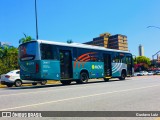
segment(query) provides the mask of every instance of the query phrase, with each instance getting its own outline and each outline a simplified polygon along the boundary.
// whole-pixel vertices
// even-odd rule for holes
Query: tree
[[[134,59],[135,67],[134,65],[135,71],[148,70],[150,65],[151,65],[151,61],[150,58],[148,58],[144,56],[139,56]]]
[[[137,63],[144,63],[148,65],[151,65],[151,61],[150,58],[148,58],[144,56],[138,56],[136,59]]]
[[[0,51],[0,57],[2,60],[2,61],[6,58],[7,58],[9,50],[9,47],[7,46],[6,46],[2,48],[1,46]]]
[[[27,36],[27,35],[23,33],[25,37],[20,39],[19,41],[19,45],[20,44],[31,41],[31,40],[35,40],[30,36]]]
[[[4,74],[12,70],[18,69],[19,68],[18,61],[18,49],[13,47],[7,47],[7,46],[3,48],[0,48],[0,74]]]

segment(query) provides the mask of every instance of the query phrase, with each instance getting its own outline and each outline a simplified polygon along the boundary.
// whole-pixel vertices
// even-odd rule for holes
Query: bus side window
[[[125,55],[122,53],[120,53],[120,57],[119,55],[120,61],[121,63],[125,63]]]
[[[72,50],[73,54],[73,58],[71,58],[75,61],[77,57],[77,48],[73,48],[73,52]]]
[[[119,55],[120,54],[114,54],[113,57],[112,62],[116,62],[116,63],[120,62]]]
[[[131,64],[131,57],[130,56],[126,56],[126,62],[127,64]]]
[[[103,62],[103,55],[101,51],[97,51],[97,61],[99,62]]]
[[[114,54],[113,57],[112,62],[121,63],[125,63],[126,59],[125,61],[125,55],[122,53],[118,54],[120,53],[116,54]]]
[[[41,59],[45,60],[49,60],[50,59],[51,60],[56,59],[58,58],[54,56],[56,56],[56,48],[55,50],[52,48],[55,48],[51,45],[45,44],[41,44]]]
[[[56,46],[52,46],[52,50],[53,58],[54,60],[58,60],[57,47]]]
[[[90,61],[93,62],[100,62],[100,55],[99,51],[94,50],[90,52],[93,52],[95,54],[91,54],[90,57]]]
[[[60,60],[62,64],[64,60],[64,58],[63,53],[61,51],[60,54]]]

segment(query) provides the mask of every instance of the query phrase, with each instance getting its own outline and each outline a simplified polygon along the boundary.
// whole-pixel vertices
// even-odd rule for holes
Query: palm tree
[[[31,41],[32,40],[34,39],[30,36],[27,36],[27,35],[23,33],[25,37],[20,39],[19,41],[19,45],[20,44]]]

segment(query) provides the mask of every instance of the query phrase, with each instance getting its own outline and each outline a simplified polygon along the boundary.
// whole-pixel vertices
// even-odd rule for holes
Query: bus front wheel
[[[80,75],[80,79],[76,81],[78,84],[87,83],[88,81],[88,74],[86,72],[82,72]]]

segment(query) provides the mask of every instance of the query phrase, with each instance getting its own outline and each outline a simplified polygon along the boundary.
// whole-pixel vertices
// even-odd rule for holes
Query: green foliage
[[[34,39],[30,36],[26,36],[28,35],[24,34],[25,37],[20,39],[19,41],[19,45],[20,44],[31,41],[32,40]]]
[[[4,74],[12,70],[18,69],[19,68],[18,63],[18,49],[13,47],[9,48],[10,47],[3,47],[5,48],[0,48],[0,75],[3,74]]]
[[[137,65],[137,60],[135,56],[133,59],[135,65],[136,63]]]
[[[138,56],[136,59],[137,63],[144,63],[148,65],[151,65],[151,61],[150,58],[148,58],[144,56]]]

